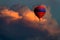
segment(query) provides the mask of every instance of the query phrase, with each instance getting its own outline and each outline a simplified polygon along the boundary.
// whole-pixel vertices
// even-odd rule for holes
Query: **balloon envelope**
[[[37,6],[34,10],[35,15],[39,18],[42,18],[45,14],[46,10],[44,6]]]

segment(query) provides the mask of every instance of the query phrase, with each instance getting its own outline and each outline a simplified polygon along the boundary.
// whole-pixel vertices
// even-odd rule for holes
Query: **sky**
[[[59,2],[60,0],[4,0],[0,0],[0,40],[60,40],[60,24],[59,26],[60,22],[60,18],[59,20],[60,14],[59,15],[60,11],[58,10],[60,10],[59,7],[60,7],[59,3],[60,4],[60,2]],[[40,4],[44,4],[46,7],[47,12],[46,13],[44,17],[43,16],[43,21],[39,21],[39,20],[34,13],[33,10],[35,6],[42,5]]]

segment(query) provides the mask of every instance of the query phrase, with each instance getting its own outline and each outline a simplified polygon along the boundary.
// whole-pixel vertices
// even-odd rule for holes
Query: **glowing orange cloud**
[[[45,15],[43,15],[45,16],[40,19],[35,15],[33,11],[32,12],[29,8],[25,7],[27,8],[22,8],[24,9],[20,11],[22,11],[21,14],[22,12],[22,16],[19,15],[19,12],[17,12],[7,9],[2,10],[0,16],[1,17],[11,17],[11,19],[8,19],[5,21],[10,22],[9,20],[15,20],[16,22],[17,19],[21,19],[23,23],[29,27],[31,27],[39,30],[42,29],[43,31],[46,30],[51,34],[55,34],[58,33],[56,34],[60,33],[60,30],[56,30],[58,29],[57,22],[52,19],[51,16],[50,12],[46,7],[46,11],[47,11]],[[24,11],[23,12],[23,10],[24,10]],[[57,27],[57,28],[56,29],[56,27]]]
[[[19,16],[19,13],[11,10],[5,9],[1,11],[1,16],[7,17],[5,16],[10,17],[12,18],[12,20],[16,20],[21,18],[23,17]]]
[[[56,25],[58,25],[56,21],[54,20],[56,19],[52,19],[49,8],[46,8],[46,14],[44,15],[45,16],[40,19],[34,14],[34,12],[29,9],[26,9],[23,14],[23,19],[25,24],[29,27],[40,29],[44,30],[42,31],[47,30],[51,35],[58,34],[60,33],[60,30],[56,30],[58,29],[58,26]],[[28,23],[28,21],[29,21],[29,22]],[[56,29],[56,27],[57,27],[57,28]]]
[[[23,17],[27,19],[25,20],[32,21],[39,21],[39,20],[35,15],[33,11],[26,10],[28,11],[24,13],[26,14],[22,15],[25,16]]]

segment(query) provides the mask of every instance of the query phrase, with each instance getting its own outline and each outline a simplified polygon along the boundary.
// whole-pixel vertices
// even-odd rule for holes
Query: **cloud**
[[[5,20],[6,18],[6,22],[12,21],[15,20],[23,18],[21,17],[23,16],[19,16],[19,13],[12,10],[7,9],[9,8],[6,8],[2,9],[0,13],[0,17],[4,18]]]
[[[1,16],[7,16],[8,17],[9,16],[15,19],[19,19],[20,17],[18,13],[19,12],[15,12],[11,10],[7,9],[3,9],[1,12]]]
[[[48,30],[46,31],[50,32],[48,33],[53,35],[57,33],[58,35],[60,32],[57,21],[53,18],[52,17],[51,13],[50,12],[50,8],[48,7],[46,7],[46,13],[44,17],[43,16],[42,20],[38,20],[40,19],[35,15],[33,11],[32,11],[27,7],[25,7],[24,10],[25,11],[21,13],[23,13],[23,18],[24,22],[23,20],[24,24],[28,25],[28,28],[30,26],[31,27],[40,29],[41,28],[44,30]],[[26,9],[27,9],[27,10],[26,11]],[[44,20],[45,20],[45,21],[44,22]],[[40,25],[41,25],[41,26],[40,27]]]
[[[50,9],[46,7],[46,13],[45,16],[42,17],[42,19],[40,19],[35,15],[33,10],[31,10],[27,6],[22,7],[21,9],[19,9],[19,11],[15,11],[7,8],[6,9],[3,9],[0,11],[0,18],[1,20],[0,21],[2,21],[2,24],[0,28],[2,32],[1,33],[0,35],[2,34],[2,35],[9,37],[11,36],[12,39],[14,37],[15,38],[16,37],[17,40],[18,40],[19,38],[22,39],[23,37],[26,37],[25,39],[26,39],[28,40],[31,39],[31,36],[34,36],[32,37],[33,40],[36,38],[36,40],[39,39],[40,40],[41,39],[41,40],[45,40],[47,38],[47,40],[52,38],[50,38],[50,36],[56,36],[56,35],[59,35],[60,31],[59,27],[58,27],[58,24],[55,19],[52,18],[52,15],[51,16]],[[52,37],[53,39],[55,39],[55,37],[54,38]],[[7,23],[9,23],[9,25]],[[22,37],[22,38],[19,37]],[[39,38],[41,38],[39,39]],[[20,14],[21,14],[21,15]],[[43,39],[44,38],[44,39]]]

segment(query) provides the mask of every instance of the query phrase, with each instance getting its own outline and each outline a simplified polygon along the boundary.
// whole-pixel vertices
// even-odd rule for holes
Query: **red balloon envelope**
[[[45,15],[46,11],[46,10],[44,6],[37,6],[34,10],[35,15],[39,18],[41,18]]]

